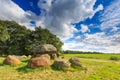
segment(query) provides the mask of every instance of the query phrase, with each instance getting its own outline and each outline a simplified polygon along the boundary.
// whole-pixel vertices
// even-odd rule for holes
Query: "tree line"
[[[70,50],[66,50],[62,52],[65,54],[104,54],[100,52],[89,52],[77,51]]]
[[[28,29],[24,26],[20,25],[17,23],[13,21],[6,21],[0,20],[0,55],[7,55],[11,54],[18,55],[29,55],[33,54],[33,50],[35,46],[40,45],[47,44],[51,44],[55,46],[57,49],[59,53],[61,50],[61,48],[63,44],[57,36],[51,33],[48,29],[44,29],[40,27],[35,27],[35,30],[32,30]]]

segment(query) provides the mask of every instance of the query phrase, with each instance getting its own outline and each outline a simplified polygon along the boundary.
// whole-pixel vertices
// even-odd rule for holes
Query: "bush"
[[[110,59],[111,60],[115,60],[116,61],[120,60],[120,58],[119,58],[115,56],[111,56]]]

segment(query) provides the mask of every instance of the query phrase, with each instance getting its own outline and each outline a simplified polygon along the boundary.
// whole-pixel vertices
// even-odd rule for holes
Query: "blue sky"
[[[0,19],[3,20],[12,20],[17,22],[22,25],[24,25],[28,28],[34,30],[35,27],[40,26],[41,26],[48,29],[54,34],[58,36],[64,44],[63,49],[66,50],[71,50],[90,51],[94,51],[108,53],[120,53],[120,16],[119,10],[120,12],[119,4],[120,6],[120,0],[0,0],[0,5],[2,6],[0,9]]]

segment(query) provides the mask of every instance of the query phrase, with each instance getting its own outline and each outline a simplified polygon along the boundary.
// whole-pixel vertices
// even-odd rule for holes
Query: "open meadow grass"
[[[0,80],[120,80],[120,63],[119,59],[118,61],[113,60],[109,60],[111,56],[115,56],[120,57],[120,55],[108,54],[65,54],[64,56],[65,58],[63,59],[67,60],[72,57],[79,57],[82,64],[84,65],[85,69],[81,70],[76,70],[62,71],[54,69],[55,68],[51,66],[49,67],[40,68],[34,69],[29,68],[26,66],[29,59],[30,58],[23,59],[21,64],[19,65],[7,65],[3,64],[4,57],[0,57]],[[51,64],[53,61],[52,59]]]
[[[68,57],[72,57],[73,56],[81,58],[87,58],[94,59],[98,59],[111,60],[111,58],[115,58],[116,56],[117,60],[120,60],[120,54],[64,54]]]

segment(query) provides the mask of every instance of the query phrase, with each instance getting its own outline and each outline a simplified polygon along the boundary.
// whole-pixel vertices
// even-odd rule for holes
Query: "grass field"
[[[22,60],[22,64],[16,66],[12,65],[5,65],[2,63],[4,59],[3,57],[0,57],[0,80],[120,80],[120,61],[109,60],[111,56],[115,56],[119,58],[120,56],[120,55],[116,54],[117,55],[113,54],[64,54],[65,58],[63,59],[67,60],[72,57],[79,57],[81,62],[85,67],[87,69],[82,70],[70,71],[64,71],[66,72],[62,71],[55,70],[51,67],[42,68],[34,69],[33,69],[26,67],[27,63],[27,61],[30,59],[24,59]],[[53,62],[52,60],[51,62]]]
[[[101,59],[108,60],[112,57],[116,57],[119,61],[120,59],[120,54],[66,54],[67,57],[72,57],[73,56],[81,58],[85,58],[96,59]]]

